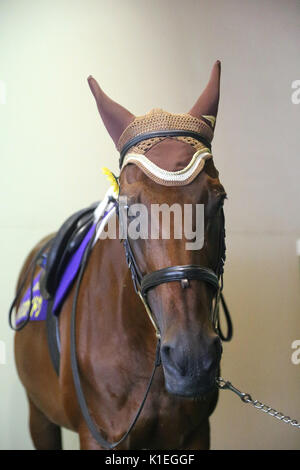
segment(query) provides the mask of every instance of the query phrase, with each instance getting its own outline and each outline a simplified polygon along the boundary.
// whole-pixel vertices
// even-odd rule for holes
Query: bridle
[[[211,319],[214,329],[223,341],[229,341],[232,336],[232,326],[230,316],[222,294],[223,284],[223,276],[226,253],[225,236],[225,221],[223,209],[221,209],[222,224],[219,239],[218,263],[215,270],[204,266],[191,264],[172,266],[151,272],[143,276],[134,255],[129,238],[124,239],[123,241],[127,263],[130,269],[134,287],[136,292],[141,299],[145,307],[147,313],[155,329],[157,337],[160,337],[160,332],[150,308],[147,295],[149,291],[162,284],[173,282],[180,282],[183,289],[188,288],[192,280],[202,281],[211,286],[215,292],[215,299],[211,314]],[[210,143],[205,140],[199,133],[180,130],[174,130],[172,131],[160,131],[144,133],[128,141],[121,150],[120,155],[120,168],[121,168],[127,151],[134,145],[144,140],[150,139],[154,137],[161,137],[188,136],[198,140],[210,149]],[[227,332],[226,336],[222,333],[219,316],[219,306],[221,300],[227,322]],[[120,202],[118,198],[116,205],[121,225],[123,219],[120,215]],[[123,228],[123,233],[127,233]]]
[[[120,151],[119,166],[121,170],[123,164],[124,158],[129,149],[143,141],[158,137],[162,138],[169,137],[189,137],[199,141],[205,145],[205,147],[211,150],[211,146],[210,142],[203,138],[203,136],[196,132],[183,130],[161,130],[159,131],[155,131],[144,133],[142,133],[135,137],[127,141]]]
[[[126,258],[132,277],[134,287],[143,303],[156,332],[157,340],[154,364],[144,397],[134,418],[125,434],[117,442],[111,443],[106,440],[99,431],[98,427],[91,416],[82,388],[76,350],[76,312],[80,287],[83,276],[96,235],[91,239],[86,249],[75,287],[71,316],[71,346],[70,344],[72,374],[79,405],[87,426],[96,442],[106,449],[113,449],[119,445],[127,438],[138,419],[142,410],[151,387],[156,370],[160,364],[160,332],[149,305],[147,295],[150,290],[162,284],[170,282],[180,282],[183,289],[189,287],[189,281],[196,280],[206,282],[215,290],[215,302],[212,311],[212,324],[223,341],[230,341],[232,334],[232,326],[230,316],[222,294],[223,281],[222,279],[226,252],[225,239],[224,214],[222,209],[221,214],[223,219],[221,232],[219,240],[219,261],[215,270],[199,265],[183,265],[167,267],[147,274],[142,275],[132,249],[129,238],[123,240]],[[132,141],[139,141],[162,135],[162,131],[154,133],[143,134],[125,144],[126,148],[121,150],[120,168],[126,152],[133,145]],[[228,327],[226,338],[222,333],[219,320],[219,305],[221,299]],[[189,135],[203,142],[202,138],[199,134],[182,131],[164,131],[164,136],[182,135]],[[112,198],[121,224],[120,211],[120,202],[119,198]]]
[[[130,269],[134,287],[136,292],[139,296],[144,304],[145,308],[156,331],[156,336],[160,338],[160,332],[157,323],[154,319],[148,300],[147,292],[162,284],[179,281],[183,289],[189,288],[189,281],[195,280],[202,281],[210,285],[215,290],[215,303],[212,312],[212,321],[215,330],[220,334],[219,327],[219,304],[223,283],[218,275],[211,269],[203,266],[191,264],[189,265],[180,265],[168,267],[151,272],[143,276],[139,268],[134,255],[128,238],[123,241],[127,263]],[[224,341],[230,340],[221,333]],[[221,261],[223,265],[223,257]]]

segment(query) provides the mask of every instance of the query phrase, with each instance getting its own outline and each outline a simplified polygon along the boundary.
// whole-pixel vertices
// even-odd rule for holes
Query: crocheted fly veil
[[[89,84],[96,100],[99,112],[107,129],[115,143],[116,147],[120,154],[120,168],[121,172],[128,164],[135,164],[154,181],[168,186],[188,184],[199,174],[208,158],[212,158],[211,147],[218,108],[220,83],[220,62],[217,61],[214,66],[207,86],[195,104],[188,113],[178,114],[173,114],[160,109],[154,109],[145,115],[136,117],[127,110],[110,99],[101,89],[95,80],[90,76]],[[176,161],[175,153],[185,156],[183,161]],[[169,150],[174,148],[176,143],[176,153]]]
[[[127,164],[135,164],[150,178],[159,184],[170,186],[187,184],[193,180],[202,169],[207,158],[211,158],[210,145],[213,135],[213,129],[202,120],[187,114],[172,114],[159,109],[154,109],[145,116],[137,117],[125,130],[119,140],[117,147],[120,153],[120,164],[121,172]],[[176,155],[170,149],[170,140],[181,142],[185,151]],[[161,145],[167,143],[165,151]],[[179,165],[183,167],[179,170],[175,170]],[[173,132],[177,135],[171,136]]]

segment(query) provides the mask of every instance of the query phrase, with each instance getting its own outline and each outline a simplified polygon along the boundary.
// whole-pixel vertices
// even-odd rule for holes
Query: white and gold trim
[[[187,166],[181,170],[177,171],[168,171],[161,168],[155,164],[144,155],[142,154],[131,154],[129,153],[125,156],[121,170],[122,171],[126,165],[131,163],[136,165],[151,179],[159,184],[166,186],[178,186],[185,185],[193,181],[203,168],[206,160],[212,158],[212,155],[207,148],[202,148],[195,153]]]

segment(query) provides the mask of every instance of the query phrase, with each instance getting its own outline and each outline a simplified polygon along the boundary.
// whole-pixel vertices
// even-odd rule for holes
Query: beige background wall
[[[206,82],[213,62],[219,58],[222,62],[222,92],[219,115],[213,149],[216,163],[229,196],[226,206],[227,238],[228,249],[225,280],[225,294],[233,315],[235,331],[234,341],[224,347],[222,374],[238,386],[293,417],[300,419],[300,366],[291,363],[291,342],[300,338],[300,306],[298,261],[295,246],[300,234],[299,188],[300,166],[299,120],[300,106],[291,102],[292,82],[299,78],[300,2],[296,0],[215,0],[112,0],[0,0],[0,121],[1,293],[0,340],[6,344],[6,365],[0,365],[0,449],[32,448],[27,429],[27,406],[24,392],[16,375],[12,353],[13,334],[7,327],[7,310],[13,296],[17,275],[25,256],[40,237],[56,229],[70,213],[102,197],[108,185],[99,168],[104,165],[116,171],[118,156],[99,118],[86,81],[88,75],[93,74],[108,94],[136,114],[142,114],[156,106],[172,112],[185,112],[192,106]],[[300,432],[245,405],[229,392],[223,392],[212,420],[212,449],[296,449],[300,447]],[[76,437],[65,432],[66,447],[77,448]]]

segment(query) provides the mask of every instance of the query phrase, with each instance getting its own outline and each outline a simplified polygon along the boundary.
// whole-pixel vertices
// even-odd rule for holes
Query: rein
[[[82,279],[93,245],[97,230],[95,230],[94,234],[87,246],[76,284],[72,307],[71,318],[71,366],[76,393],[82,414],[91,433],[96,442],[106,449],[113,449],[123,442],[128,436],[140,416],[152,384],[156,370],[160,364],[160,338],[158,337],[156,348],[155,359],[153,368],[145,393],[144,397],[136,414],[131,424],[126,432],[118,441],[111,443],[106,440],[99,431],[97,426],[91,416],[88,407],[83,391],[81,383],[77,358],[76,337],[76,315],[79,292]]]

